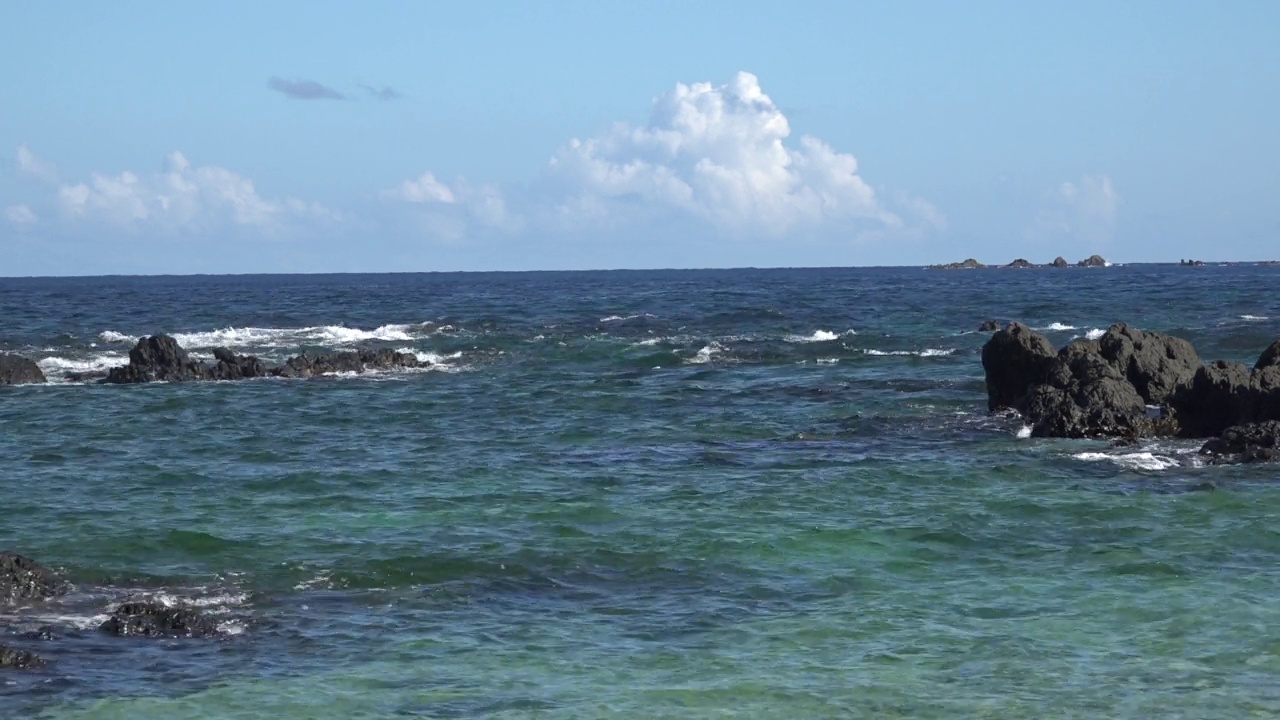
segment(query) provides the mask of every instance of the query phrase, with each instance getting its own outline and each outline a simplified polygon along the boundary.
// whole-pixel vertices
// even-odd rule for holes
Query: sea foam
[[[1072,458],[1088,462],[1111,462],[1129,469],[1152,470],[1163,470],[1178,466],[1179,462],[1171,457],[1155,454],[1151,452],[1142,452],[1122,454],[1112,454],[1096,452],[1073,453]]]

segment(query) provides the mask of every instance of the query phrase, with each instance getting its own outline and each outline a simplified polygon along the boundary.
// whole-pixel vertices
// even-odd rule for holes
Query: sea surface
[[[1280,267],[1131,265],[1096,269],[944,271],[907,268],[543,273],[0,279],[0,349],[37,359],[51,383],[0,389],[0,546],[57,568],[76,585],[67,598],[0,612],[0,643],[35,651],[51,662],[40,672],[0,671],[0,718],[1238,718],[1280,715],[1280,467],[1205,467],[1192,441],[1149,441],[1136,446],[1022,438],[1017,417],[987,415],[978,326],[986,318],[1023,320],[1060,345],[1120,321],[1190,339],[1204,358],[1251,362],[1280,332]],[[198,358],[221,346],[279,361],[304,349],[400,348],[419,354],[421,371],[309,379],[112,386],[67,382],[68,374],[123,364],[137,336],[170,332]],[[93,630],[115,604],[136,596],[195,606],[219,619],[221,638],[158,641],[107,637]]]

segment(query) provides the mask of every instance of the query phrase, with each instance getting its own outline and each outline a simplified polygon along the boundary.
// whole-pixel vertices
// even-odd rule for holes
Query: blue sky
[[[1077,259],[1096,252],[1119,262],[1280,258],[1280,131],[1280,3],[791,2],[283,3],[7,3],[0,11],[0,265],[0,275],[51,274],[485,270],[677,267],[912,265],[974,257],[987,261]]]

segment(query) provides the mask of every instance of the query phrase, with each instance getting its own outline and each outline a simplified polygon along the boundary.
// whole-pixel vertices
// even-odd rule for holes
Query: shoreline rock
[[[66,593],[70,587],[62,578],[52,571],[27,557],[9,552],[0,552],[0,604],[15,604],[19,602],[49,599]]]
[[[46,376],[36,363],[24,357],[8,353],[0,353],[0,385],[9,385],[43,383],[47,381]]]
[[[1214,438],[1201,451],[1220,462],[1280,460],[1280,339],[1265,348],[1252,369],[1238,363],[1219,361],[1204,365],[1189,341],[1155,332],[1145,332],[1121,323],[1110,327],[1098,340],[1077,339],[1056,351],[1046,337],[1017,322],[996,331],[982,349],[990,412],[1011,408],[1022,414],[1034,437],[1109,438],[1163,437]]]

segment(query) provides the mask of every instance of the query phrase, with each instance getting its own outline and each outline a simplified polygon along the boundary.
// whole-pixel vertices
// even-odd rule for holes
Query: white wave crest
[[[138,338],[134,336],[127,335],[113,331],[108,330],[102,332],[97,336],[100,341],[108,343],[127,343],[132,344],[136,342]]]
[[[863,349],[862,352],[867,355],[876,356],[905,356],[928,357],[939,357],[953,355],[957,350],[953,348],[948,349],[930,348],[918,351],[914,350],[895,350],[885,351],[874,349]]]
[[[1265,321],[1270,319],[1266,316],[1260,316],[1248,314],[1240,315],[1241,320],[1252,322]]]
[[[685,362],[689,364],[705,364],[711,362],[714,356],[717,355],[723,351],[723,347],[715,342],[711,342],[698,350],[694,357],[686,359]]]
[[[1105,334],[1105,330],[1096,328],[1092,328],[1085,334],[1085,338],[1089,340],[1098,340]]]
[[[817,358],[816,363],[821,365],[826,364],[833,365],[839,363],[839,358]]]
[[[856,331],[851,329],[839,334],[823,329],[819,329],[807,336],[797,335],[787,335],[784,340],[790,343],[801,343],[828,342],[836,340],[843,335],[856,335]]]
[[[603,323],[610,322],[625,321],[646,318],[656,318],[656,316],[649,313],[639,313],[625,316],[613,315],[600,318],[599,322]]]
[[[129,356],[119,353],[109,352],[102,354],[78,359],[55,356],[47,357],[36,362],[46,376],[57,377],[77,373],[105,372],[112,368],[129,364]]]
[[[1048,331],[1069,331],[1079,329],[1075,326],[1058,322],[1054,322],[1049,325],[1041,329]]]
[[[1175,459],[1167,456],[1155,454],[1151,452],[1142,452],[1123,454],[1112,454],[1097,452],[1081,452],[1071,456],[1076,459],[1088,462],[1111,462],[1126,468],[1157,471],[1177,467],[1180,463]]]
[[[1016,432],[1016,437],[1019,439],[1029,439],[1032,435],[1032,427],[1028,425],[1024,425]]]

